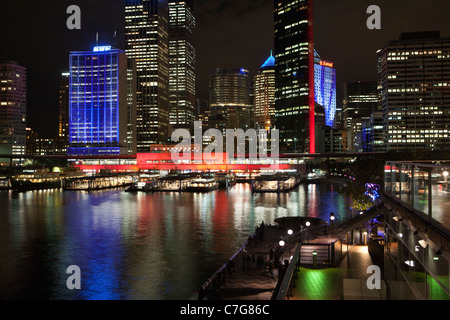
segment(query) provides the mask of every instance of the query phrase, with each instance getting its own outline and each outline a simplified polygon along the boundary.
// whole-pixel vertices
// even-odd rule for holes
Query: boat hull
[[[16,191],[30,191],[34,190],[51,189],[56,189],[61,188],[61,181],[50,181],[38,182],[34,182],[27,180],[19,180],[11,179],[11,188]]]

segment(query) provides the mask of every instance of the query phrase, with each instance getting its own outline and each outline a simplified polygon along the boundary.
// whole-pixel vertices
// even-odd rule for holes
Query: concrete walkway
[[[280,239],[286,235],[286,230],[280,227],[266,226],[263,231],[257,232],[254,237],[249,240],[245,247],[234,256],[221,271],[212,276],[205,286],[206,290],[201,290],[198,296],[199,300],[271,300],[284,266],[275,267],[274,262],[288,260],[290,255],[289,248],[286,247],[281,257],[277,255],[277,250]],[[366,283],[368,278],[371,274],[367,274],[367,268],[374,264],[368,250],[367,245],[355,245],[336,267],[321,266],[316,269],[309,267],[300,267],[297,272],[296,284],[292,291],[292,295],[287,298],[291,300],[363,300],[384,299],[385,290],[368,290]],[[311,242],[325,243],[335,241],[335,237],[328,236]],[[294,246],[291,250],[295,250]]]
[[[264,229],[260,229],[253,238],[249,240],[245,248],[236,255],[233,258],[223,270],[214,276],[205,292],[203,299],[238,300],[270,300],[277,285],[279,279],[278,274],[278,270],[275,266],[271,267],[276,258],[276,249],[282,236],[286,234],[285,230],[281,228],[270,226],[265,226]]]
[[[371,274],[367,273],[367,268],[375,263],[371,259],[367,245],[358,245],[353,247],[336,268],[335,267],[316,269],[301,267],[297,273],[298,278],[292,293],[294,295],[288,298],[292,300],[379,300],[385,298],[385,289],[383,286],[381,290],[368,290],[366,282]]]

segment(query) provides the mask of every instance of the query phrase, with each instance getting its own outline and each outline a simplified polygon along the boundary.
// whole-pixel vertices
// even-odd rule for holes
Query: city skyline
[[[295,301],[272,308],[281,300],[450,300],[450,34],[450,1],[362,0],[80,0],[75,3],[62,0],[5,3],[0,13],[0,202],[0,300],[155,300],[160,308],[178,315],[277,315],[299,309]],[[238,301],[218,308],[201,306],[200,301]],[[159,304],[164,300],[186,300],[183,306]]]
[[[46,5],[30,4],[25,7],[12,3],[2,10],[1,30],[15,29],[11,35],[5,33],[0,49],[0,60],[12,60],[26,67],[29,73],[28,84],[27,124],[43,136],[56,135],[58,126],[57,112],[58,106],[58,83],[60,74],[68,69],[68,52],[76,50],[90,50],[95,44],[96,31],[99,33],[100,42],[124,47],[124,1],[97,1],[93,3],[86,1],[78,1],[82,12],[82,30],[68,30],[65,25],[68,16],[65,12],[69,3],[63,0]],[[389,41],[397,39],[402,32],[415,31],[440,30],[442,38],[448,36],[450,22],[440,18],[450,9],[450,4],[440,0],[430,1],[426,3],[399,1],[394,4],[384,1],[377,1],[382,11],[382,30],[368,30],[366,26],[367,15],[366,10],[371,3],[364,1],[348,1],[336,3],[328,0],[319,1],[315,0],[315,47],[323,58],[334,61],[338,74],[338,106],[342,101],[342,83],[349,81],[376,79],[376,51]],[[253,77],[267,57],[267,52],[273,48],[273,1],[212,1],[196,0],[194,4],[194,11],[197,21],[196,47],[198,63],[197,72],[197,98],[204,99],[208,97],[208,79],[210,71],[219,67],[237,68],[242,67],[247,68]],[[44,56],[48,56],[49,51],[52,58],[43,63],[39,57]],[[37,51],[33,57],[27,54],[30,47]],[[15,18],[19,12],[26,21]],[[103,10],[108,10],[108,15],[102,14]],[[112,38],[117,30],[117,39]],[[420,13],[420,19],[416,19]]]

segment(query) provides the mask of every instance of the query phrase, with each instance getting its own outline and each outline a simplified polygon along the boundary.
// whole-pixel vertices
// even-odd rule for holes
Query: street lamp
[[[313,267],[316,268],[317,268],[317,251],[314,250],[312,253],[313,257]]]
[[[309,242],[309,230],[306,230],[306,238],[308,244]],[[306,226],[307,227],[308,227],[312,224],[308,221],[307,220],[305,224]]]
[[[447,183],[447,178],[449,174],[449,172],[447,171],[443,171],[442,174],[444,178],[444,183]]]
[[[333,222],[335,219],[334,213],[332,212],[330,213],[331,229],[331,234],[333,237]]]
[[[293,230],[291,229],[290,229],[287,231],[288,235],[292,235],[293,234]]]

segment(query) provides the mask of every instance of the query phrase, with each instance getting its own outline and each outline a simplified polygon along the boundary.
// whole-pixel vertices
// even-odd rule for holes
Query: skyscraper
[[[315,102],[323,107],[325,115],[325,125],[330,127],[334,127],[335,122],[336,110],[336,70],[333,63],[329,61],[322,60],[319,55],[315,54],[315,80],[314,84],[315,88]]]
[[[61,74],[58,91],[58,105],[59,111],[58,128],[57,149],[65,154],[67,153],[67,149],[69,144],[69,96],[69,86],[70,72],[66,72]]]
[[[136,60],[136,100],[137,118],[136,122],[137,140],[137,147],[139,152],[148,152],[152,144],[168,142],[169,134],[169,44],[168,36],[169,16],[167,0],[125,0],[125,23],[126,53],[127,57]]]
[[[26,87],[27,81],[26,68],[12,61],[0,62],[0,154],[21,155],[26,154]]]
[[[239,69],[219,69],[215,70],[210,76],[210,107],[211,111],[210,126],[223,131],[227,129],[246,129],[250,128],[252,124],[250,120],[252,108],[250,94],[251,88],[249,71],[243,68]]]
[[[71,52],[70,57],[69,104],[70,108],[69,125],[69,142],[68,155],[109,155],[130,154],[130,145],[128,140],[129,102],[129,80],[127,58],[122,50],[105,47],[95,47],[93,51],[87,51]]]
[[[387,151],[450,149],[450,38],[440,38],[440,32],[403,33],[398,40],[388,42],[384,48],[379,51],[379,71],[380,75],[383,123]]]
[[[377,82],[371,81],[351,81],[343,84],[343,117],[342,122],[345,128],[347,128],[349,132],[349,151],[361,152],[366,149],[363,146],[363,139],[361,138],[363,135],[363,123],[369,121],[372,114],[378,110],[379,100],[379,93],[377,87]]]
[[[128,154],[137,154],[137,128],[136,124],[137,118],[136,95],[137,82],[136,81],[136,61],[133,59],[127,59],[127,148]]]
[[[354,81],[350,82],[344,83],[343,96],[344,94],[343,109],[343,119],[349,123],[350,123],[352,119],[363,118],[369,118],[373,112],[376,112],[378,108],[378,97],[377,82],[371,81]]]
[[[196,55],[194,44],[194,34],[196,23],[193,11],[193,1],[177,0],[169,0],[169,91],[170,111],[169,116],[170,120],[170,124],[173,129],[182,128],[192,128],[195,118],[196,96],[196,75],[195,71]]]
[[[315,153],[315,108],[314,85],[314,49],[313,26],[313,13],[312,0],[274,0],[274,22],[276,78],[275,110],[276,126],[280,131],[280,148],[284,151],[309,152]]]
[[[274,124],[275,104],[275,59],[271,54],[270,56],[261,67],[259,71],[254,78],[254,121],[255,129],[267,129],[272,128]]]

